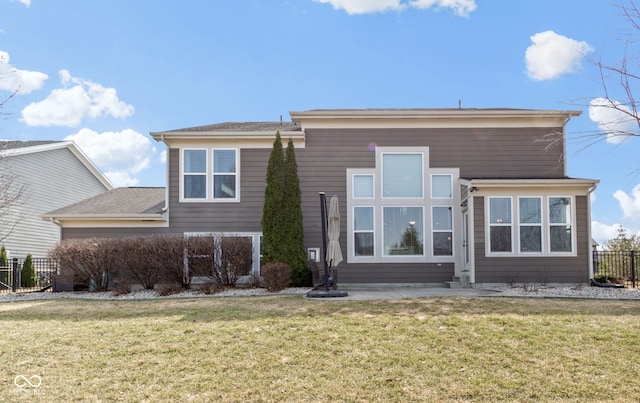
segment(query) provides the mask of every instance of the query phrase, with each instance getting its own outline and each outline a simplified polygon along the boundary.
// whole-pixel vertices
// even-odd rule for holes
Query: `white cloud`
[[[67,136],[65,140],[73,140],[105,174],[115,186],[134,186],[138,184],[138,180],[134,175],[150,167],[152,158],[156,155],[156,149],[148,138],[130,128],[119,132],[108,132],[98,133],[84,127],[75,134]]]
[[[639,135],[638,121],[630,115],[623,111],[631,112],[631,110],[625,105],[613,100],[608,100],[604,98],[595,98],[590,102],[589,109],[589,117],[592,121],[597,123],[599,129],[606,132],[607,138],[607,142],[617,144],[622,143],[630,137],[630,134]]]
[[[10,64],[10,58],[9,53],[0,50],[0,89],[13,92],[18,90],[18,94],[28,94],[35,90],[39,89],[43,86],[44,81],[48,79],[48,75],[40,72],[17,69]]]
[[[575,72],[581,70],[581,63],[584,56],[593,50],[587,42],[574,40],[550,30],[543,32],[537,33],[529,38],[534,43],[528,47],[525,54],[527,73],[530,77],[536,80],[548,80],[557,78],[563,74]]]
[[[161,164],[166,164],[167,158],[167,152],[168,151],[164,150],[160,153],[159,158],[159,160]]]
[[[640,183],[632,189],[631,195],[622,190],[618,190],[614,192],[613,196],[619,203],[621,209],[623,213],[624,217],[628,218],[632,220],[640,220]]]
[[[409,2],[410,6],[420,9],[425,9],[433,7],[438,8],[449,8],[453,10],[457,15],[462,16],[468,16],[472,12],[476,10],[477,6],[475,3],[475,0],[414,0]]]
[[[618,237],[618,231],[620,224],[609,225],[596,221],[592,221],[591,223],[592,237],[600,246],[604,245],[608,240]]]
[[[114,88],[106,88],[89,80],[72,77],[68,70],[61,70],[59,74],[62,85],[66,87],[71,83],[72,87],[53,90],[46,99],[27,105],[22,112],[22,121],[31,126],[59,126],[78,127],[84,118],[96,118],[102,116],[110,116],[116,118],[124,118],[130,116],[134,113],[134,107],[120,100]]]
[[[398,0],[313,0],[319,3],[331,4],[335,10],[343,9],[348,15],[393,11],[401,11],[409,7],[420,9],[437,8],[450,8],[457,14],[461,16],[466,16],[477,8],[474,0],[412,0],[408,1]]]

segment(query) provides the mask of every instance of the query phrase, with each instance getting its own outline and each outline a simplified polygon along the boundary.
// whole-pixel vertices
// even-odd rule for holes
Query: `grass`
[[[640,301],[480,298],[432,298],[396,301],[309,301],[297,296],[212,298],[130,301],[51,300],[0,304],[0,400],[15,401],[224,401],[235,402],[258,401],[387,401],[639,401],[640,393]],[[19,388],[13,383],[17,376],[41,376],[41,386]]]

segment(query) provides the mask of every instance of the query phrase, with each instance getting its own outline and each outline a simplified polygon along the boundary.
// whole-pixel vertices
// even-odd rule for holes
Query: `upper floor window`
[[[423,198],[423,157],[422,153],[382,153],[382,198]]]
[[[239,153],[237,149],[183,149],[182,156],[182,184],[181,200],[186,201],[237,201],[239,197],[239,180],[238,171]]]
[[[448,199],[452,198],[453,193],[452,186],[452,175],[433,174],[435,175],[431,175],[431,197],[435,199],[443,198]]]
[[[213,149],[213,199],[236,199],[236,149]]]
[[[183,197],[186,199],[206,199],[207,195],[207,154],[206,150],[199,149],[195,150],[184,150],[183,155],[183,171],[184,175],[183,184]]]
[[[374,197],[374,176],[367,174],[365,175],[357,174],[353,176],[353,198],[359,199],[363,198],[366,199],[370,199]]]

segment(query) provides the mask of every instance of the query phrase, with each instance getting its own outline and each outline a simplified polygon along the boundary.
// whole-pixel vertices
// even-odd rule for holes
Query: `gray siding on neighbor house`
[[[564,145],[561,141],[554,144],[544,141],[545,136],[553,132],[562,133],[562,128],[558,127],[549,128],[455,128],[419,129],[306,129],[306,149],[331,145],[339,150],[343,147],[350,147],[367,150],[370,144],[381,146],[430,146],[430,167],[454,168],[460,167],[460,177],[477,179],[488,178],[563,178],[565,174],[564,169]]]
[[[576,222],[574,226],[577,238],[578,257],[521,257],[507,258],[485,257],[485,219],[484,215],[485,197],[476,196],[474,200],[474,251],[476,275],[475,279],[476,283],[511,283],[515,282],[544,283],[550,282],[555,283],[583,283],[588,281],[590,252],[588,248],[588,206],[588,199],[585,195],[576,197]]]
[[[3,167],[7,167],[15,177],[15,183],[24,185],[24,194],[21,200],[21,204],[15,214],[22,215],[20,221],[9,237],[5,238],[2,242],[12,257],[24,257],[28,254],[38,257],[46,257],[48,252],[60,239],[60,227],[53,223],[42,220],[42,215],[52,210],[66,206],[106,191],[106,188],[67,147],[6,157],[1,163]]]

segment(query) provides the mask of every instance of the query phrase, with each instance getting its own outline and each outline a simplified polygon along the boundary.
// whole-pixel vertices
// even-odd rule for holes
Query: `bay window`
[[[488,221],[487,252],[496,255],[532,254],[547,255],[574,253],[574,238],[572,220],[573,214],[572,197],[538,196],[519,196],[513,212],[512,197],[488,197]],[[515,225],[513,219],[514,214],[518,217]],[[517,245],[517,250],[514,250],[513,245]]]

